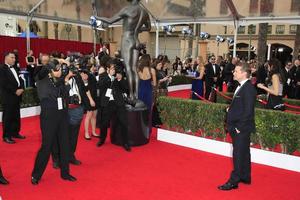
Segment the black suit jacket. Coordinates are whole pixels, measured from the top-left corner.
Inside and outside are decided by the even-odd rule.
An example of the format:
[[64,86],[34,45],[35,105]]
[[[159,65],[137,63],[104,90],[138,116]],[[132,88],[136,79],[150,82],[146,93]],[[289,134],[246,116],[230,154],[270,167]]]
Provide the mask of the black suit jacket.
[[125,105],[125,102],[123,97],[123,93],[128,93],[128,85],[126,81],[127,80],[121,79],[123,80],[119,81],[116,79],[112,82],[110,78],[107,73],[102,73],[104,74],[99,75],[98,87],[100,90],[100,105],[101,107],[105,107],[108,105],[109,101],[110,98],[106,96],[105,97],[107,89],[110,88],[112,89],[112,94],[116,105],[121,106]]
[[24,82],[19,76],[18,70],[15,69],[19,78],[20,86],[18,86],[18,83],[10,69],[8,65],[5,64],[0,66],[0,87],[1,99],[3,104],[15,104],[20,103],[21,99],[21,96],[17,96],[16,94],[16,90],[19,89],[24,89]]
[[226,64],[226,65],[224,69],[224,78],[226,82],[226,83],[231,82],[233,82],[233,70],[235,69],[235,65],[231,63],[230,63]]
[[205,78],[206,84],[207,86],[211,86],[215,83],[216,84],[217,82],[214,82],[213,78],[216,77],[219,79],[220,78],[220,74],[221,70],[219,65],[215,64],[215,67],[216,73],[214,73],[213,67],[212,63],[209,63],[205,65]]
[[227,127],[229,132],[231,133],[235,133],[235,128],[242,132],[250,133],[255,131],[255,125],[254,114],[255,110],[254,110],[256,98],[256,91],[254,87],[249,80],[239,89],[239,90],[234,97],[228,111],[227,116]]

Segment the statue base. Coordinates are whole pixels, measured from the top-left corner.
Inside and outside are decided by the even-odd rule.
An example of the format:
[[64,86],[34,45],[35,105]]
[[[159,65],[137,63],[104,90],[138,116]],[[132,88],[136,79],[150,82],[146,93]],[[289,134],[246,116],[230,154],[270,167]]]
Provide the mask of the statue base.
[[[150,139],[150,132],[152,127],[149,123],[149,112],[146,105],[141,101],[137,100],[136,106],[134,107],[128,104],[126,106],[126,111],[128,122],[127,130],[128,132],[128,144],[131,146],[138,146],[143,145],[148,143]],[[122,137],[121,135],[123,130],[122,129],[118,123],[116,118],[111,119],[111,134],[110,132],[111,143],[115,144],[116,145],[122,145]]]

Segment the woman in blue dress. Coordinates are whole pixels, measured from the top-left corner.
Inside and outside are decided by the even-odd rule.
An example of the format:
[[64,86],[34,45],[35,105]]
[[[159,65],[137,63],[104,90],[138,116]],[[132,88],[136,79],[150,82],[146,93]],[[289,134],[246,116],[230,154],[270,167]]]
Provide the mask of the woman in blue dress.
[[152,109],[153,99],[152,95],[153,87],[157,86],[156,85],[156,76],[155,71],[152,67],[151,69],[151,59],[150,55],[146,54],[141,56],[138,62],[138,69],[137,69],[139,77],[139,85],[138,98],[143,101],[146,105],[150,113],[151,113]]
[[192,95],[192,99],[199,100],[201,99],[196,95],[195,96],[194,92],[203,97],[203,82],[204,72],[205,70],[203,62],[201,61],[201,57],[197,57],[197,64],[198,64],[194,73],[194,77],[192,77],[192,90],[191,88]]

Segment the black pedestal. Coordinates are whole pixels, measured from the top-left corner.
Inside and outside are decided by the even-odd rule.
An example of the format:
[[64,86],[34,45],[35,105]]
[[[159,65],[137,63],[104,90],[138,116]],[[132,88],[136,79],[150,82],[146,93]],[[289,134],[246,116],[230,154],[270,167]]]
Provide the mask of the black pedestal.
[[[146,106],[141,107],[137,108],[129,106],[126,106],[127,115],[128,121],[128,127],[127,125],[128,135],[129,145],[133,146],[137,146],[146,144],[149,142],[150,136],[151,125],[149,122],[149,112]],[[116,118],[113,118],[111,122],[111,135],[110,133],[111,141],[112,143],[118,145],[122,145],[122,139],[121,135],[123,131],[118,123]]]

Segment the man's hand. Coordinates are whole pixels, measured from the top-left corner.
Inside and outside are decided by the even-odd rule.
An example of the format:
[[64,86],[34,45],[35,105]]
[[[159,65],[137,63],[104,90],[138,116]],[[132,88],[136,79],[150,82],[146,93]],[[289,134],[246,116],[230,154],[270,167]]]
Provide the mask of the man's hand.
[[17,97],[18,96],[22,95],[22,94],[24,91],[24,89],[17,89],[16,92]]
[[214,82],[217,82],[217,77],[213,77]]
[[238,135],[240,132],[236,127],[235,130]]

